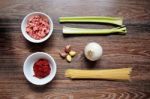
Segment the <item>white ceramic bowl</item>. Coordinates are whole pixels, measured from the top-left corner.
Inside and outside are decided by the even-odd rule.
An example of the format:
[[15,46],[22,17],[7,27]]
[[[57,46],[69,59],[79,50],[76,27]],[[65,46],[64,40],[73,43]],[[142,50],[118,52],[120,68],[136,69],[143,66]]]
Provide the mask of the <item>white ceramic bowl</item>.
[[[49,54],[42,52],[37,52],[35,53],[34,53],[28,56],[24,63],[23,67],[23,71],[25,76],[28,81],[36,85],[42,85],[46,84],[51,81],[54,77],[56,73],[57,68],[56,64],[54,60]],[[40,79],[34,76],[33,77],[34,73],[33,66],[36,61],[40,59],[46,59],[48,60],[51,67],[51,71],[49,75],[44,78],[42,78]]]
[[[53,31],[53,23],[51,19],[47,14],[40,12],[33,12],[25,16],[21,24],[21,30],[24,37],[29,41],[33,43],[40,43],[46,41],[51,35]],[[48,35],[43,38],[39,40],[33,39],[35,38],[30,37],[26,31],[26,27],[28,19],[33,16],[36,16],[34,15],[39,15],[48,19],[50,24],[50,30],[48,34]]]

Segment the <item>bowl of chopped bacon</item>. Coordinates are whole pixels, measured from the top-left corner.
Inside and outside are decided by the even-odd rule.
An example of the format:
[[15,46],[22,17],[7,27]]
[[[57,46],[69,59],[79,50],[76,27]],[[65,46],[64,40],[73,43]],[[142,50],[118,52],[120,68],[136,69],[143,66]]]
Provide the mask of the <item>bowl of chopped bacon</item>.
[[53,23],[51,19],[47,14],[40,12],[33,12],[29,14],[25,16],[25,17],[22,22],[21,26],[21,30],[24,37],[29,41],[33,43],[40,43],[46,41],[51,35],[53,31]]

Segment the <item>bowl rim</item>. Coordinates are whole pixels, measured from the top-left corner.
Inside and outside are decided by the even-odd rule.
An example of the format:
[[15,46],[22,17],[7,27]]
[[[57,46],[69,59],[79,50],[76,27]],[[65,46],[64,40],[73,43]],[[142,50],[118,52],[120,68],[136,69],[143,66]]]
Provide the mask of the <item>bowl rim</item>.
[[[52,81],[54,78],[56,74],[57,70],[57,65],[54,59],[50,54],[43,52],[37,52],[30,54],[25,60],[23,66],[23,73],[25,77],[27,80],[28,81],[33,84],[36,85],[44,85]],[[34,55],[36,55],[37,54],[43,54],[49,57],[50,59],[51,61],[52,59],[54,69],[53,70],[53,74],[49,79],[47,82],[43,83],[35,83],[31,81],[33,80],[30,80],[28,76],[27,76],[25,72],[27,70],[25,69],[27,61]],[[50,72],[49,76],[51,74]],[[43,79],[44,79],[44,78],[43,77]]]
[[[50,17],[46,14],[42,12],[30,12],[32,13],[28,13],[23,19],[21,23],[21,31],[24,37],[24,38],[33,43],[41,43],[45,41],[52,35],[53,29],[53,22],[51,18],[52,17]],[[36,14],[42,15],[46,17],[47,17],[48,21],[49,19],[50,26],[50,30],[48,34],[48,35],[43,38],[39,40],[37,40],[29,36],[25,30],[24,32],[24,28],[27,28],[23,26],[25,25],[23,24],[26,24],[26,21],[28,18],[29,17],[32,15],[33,15]]]

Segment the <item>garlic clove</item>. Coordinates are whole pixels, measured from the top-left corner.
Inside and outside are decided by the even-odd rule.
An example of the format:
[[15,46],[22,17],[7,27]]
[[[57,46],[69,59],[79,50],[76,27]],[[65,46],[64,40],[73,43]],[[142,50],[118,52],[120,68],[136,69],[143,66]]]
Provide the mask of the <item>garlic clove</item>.
[[72,61],[72,57],[69,55],[67,55],[66,58],[67,61],[70,62]]
[[63,52],[59,52],[59,55],[63,58],[65,58],[67,55],[67,53]]
[[69,53],[70,56],[74,57],[77,53],[75,51],[71,50]]
[[67,47],[66,45],[64,50],[67,54],[68,53],[71,51],[71,45],[67,45]]

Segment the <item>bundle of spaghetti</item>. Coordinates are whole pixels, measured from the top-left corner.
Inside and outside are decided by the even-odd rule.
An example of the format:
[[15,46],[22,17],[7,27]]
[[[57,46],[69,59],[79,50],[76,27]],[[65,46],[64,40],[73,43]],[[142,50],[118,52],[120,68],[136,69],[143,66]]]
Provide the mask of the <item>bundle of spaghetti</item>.
[[66,70],[65,75],[67,77],[73,79],[99,79],[114,80],[130,80],[130,74],[132,70],[132,68],[122,68],[118,69],[114,69],[98,70],[84,70],[74,69],[70,69]]

